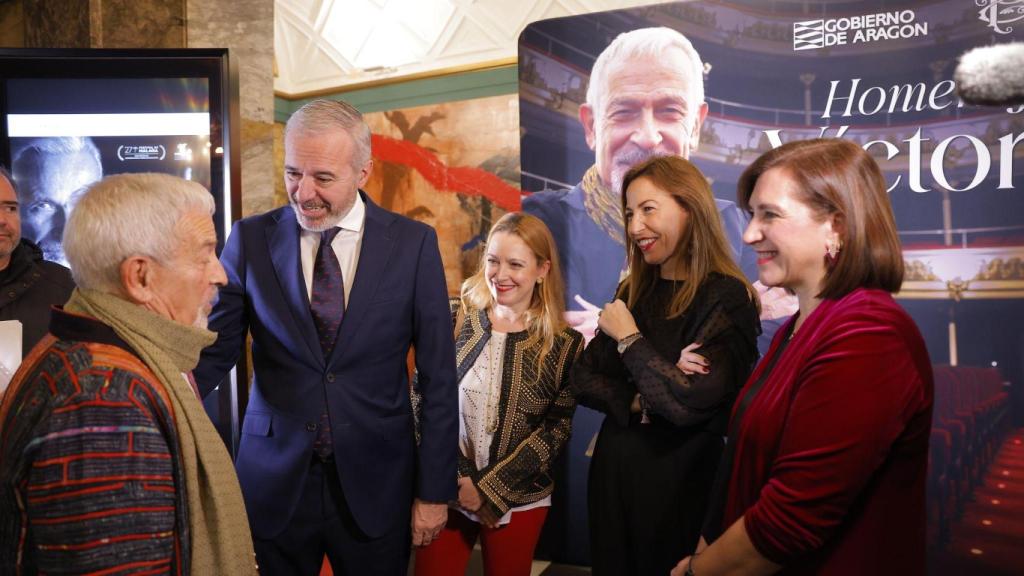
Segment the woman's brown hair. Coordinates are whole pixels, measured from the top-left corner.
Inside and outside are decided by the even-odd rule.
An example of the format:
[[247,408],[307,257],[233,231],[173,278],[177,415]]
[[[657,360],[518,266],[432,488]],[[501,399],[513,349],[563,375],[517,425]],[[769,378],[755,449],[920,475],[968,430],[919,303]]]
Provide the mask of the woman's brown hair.
[[[752,300],[759,306],[758,294],[740,270],[733,257],[712,192],[704,175],[688,160],[677,156],[664,156],[650,159],[632,168],[624,177],[622,187],[622,208],[625,215],[628,188],[636,179],[644,178],[670,195],[690,214],[676,248],[686,267],[686,281],[670,302],[667,318],[678,317],[690,306],[698,290],[709,274],[714,272],[735,278],[744,284]],[[631,308],[653,288],[659,276],[659,267],[647,264],[637,246],[628,237],[629,223],[625,222],[629,274],[620,287],[617,295]]]
[[823,219],[834,216],[840,224],[838,232],[843,246],[834,264],[828,267],[819,298],[839,299],[859,287],[876,288],[896,293],[902,284],[904,269],[902,251],[884,178],[875,160],[855,143],[840,139],[812,139],[787,143],[762,155],[743,172],[738,183],[738,203],[746,210],[750,211],[750,199],[759,177],[769,170],[780,168],[795,183],[799,199]]

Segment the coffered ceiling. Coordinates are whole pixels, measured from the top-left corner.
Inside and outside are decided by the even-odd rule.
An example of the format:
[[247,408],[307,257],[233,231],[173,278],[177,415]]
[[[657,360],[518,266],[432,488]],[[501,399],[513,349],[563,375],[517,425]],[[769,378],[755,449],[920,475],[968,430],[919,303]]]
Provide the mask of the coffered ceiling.
[[511,63],[516,58],[518,36],[525,26],[537,20],[658,3],[654,0],[275,0],[275,44],[276,66],[275,89],[281,96],[292,97],[348,88],[391,79],[428,75],[443,71],[469,70]]

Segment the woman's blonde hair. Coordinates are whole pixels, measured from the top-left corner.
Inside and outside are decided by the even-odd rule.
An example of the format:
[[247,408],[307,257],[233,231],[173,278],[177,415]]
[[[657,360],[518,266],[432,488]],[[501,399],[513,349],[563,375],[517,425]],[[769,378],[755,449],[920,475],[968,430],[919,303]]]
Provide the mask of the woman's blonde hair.
[[[539,266],[550,261],[550,268],[544,280],[534,285],[532,298],[525,315],[524,320],[530,339],[538,339],[542,344],[538,362],[552,349],[555,335],[565,328],[564,311],[564,286],[561,274],[557,248],[548,227],[537,217],[519,212],[512,212],[506,214],[493,225],[488,235],[487,244],[498,233],[512,234],[520,238],[533,253]],[[487,251],[483,250],[477,272],[463,282],[461,289],[461,318],[466,315],[468,307],[480,310],[490,310],[495,304],[487,283],[486,274]]]
[[[628,187],[637,179],[646,178],[658,188],[671,195],[689,215],[675,250],[679,253],[686,267],[686,281],[670,302],[667,318],[679,317],[692,303],[698,290],[709,274],[714,272],[735,278],[744,284],[750,297],[759,308],[759,297],[736,263],[722,226],[721,219],[713,195],[705,177],[690,161],[678,156],[664,156],[650,159],[632,168],[624,177],[622,188],[622,208],[625,215]],[[628,238],[628,221],[625,225],[629,274],[620,287],[617,297],[623,299],[630,308],[652,290],[659,276],[659,266],[647,264],[636,244]]]

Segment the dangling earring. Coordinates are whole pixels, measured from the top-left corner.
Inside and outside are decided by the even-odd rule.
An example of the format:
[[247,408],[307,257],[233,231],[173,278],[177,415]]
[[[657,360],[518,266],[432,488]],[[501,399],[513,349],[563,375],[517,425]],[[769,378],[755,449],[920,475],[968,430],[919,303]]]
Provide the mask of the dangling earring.
[[826,262],[830,268],[835,265],[838,256],[842,249],[842,242],[833,236],[826,241]]
[[543,282],[543,277],[538,277],[537,282],[537,284],[542,284]]

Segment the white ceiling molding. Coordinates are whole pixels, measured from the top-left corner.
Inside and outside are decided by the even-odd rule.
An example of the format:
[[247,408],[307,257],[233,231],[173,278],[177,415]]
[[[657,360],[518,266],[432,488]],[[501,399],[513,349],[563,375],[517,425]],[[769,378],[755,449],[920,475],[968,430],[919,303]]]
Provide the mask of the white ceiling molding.
[[528,24],[543,19],[654,4],[653,0],[275,0],[275,53],[279,71],[275,79],[275,90],[281,97],[294,98],[331,91],[342,91],[361,85],[448,71],[482,68],[501,62],[513,62],[517,54],[518,35]]

